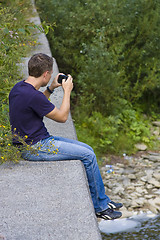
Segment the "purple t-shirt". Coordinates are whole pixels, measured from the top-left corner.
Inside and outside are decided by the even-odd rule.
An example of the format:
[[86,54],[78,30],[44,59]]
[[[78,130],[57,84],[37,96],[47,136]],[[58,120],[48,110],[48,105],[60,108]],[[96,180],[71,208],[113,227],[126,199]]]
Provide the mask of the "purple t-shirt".
[[[22,137],[23,137],[27,136],[26,140],[25,140],[27,144],[34,144],[44,138],[49,137],[49,134],[43,122],[43,117],[53,110],[55,107],[46,97],[43,93],[37,90],[30,84],[25,82],[26,81],[21,81],[16,84],[12,89],[9,95],[9,109],[10,121],[12,132],[16,132],[17,133]],[[13,139],[13,144],[17,144],[19,143],[17,139]]]

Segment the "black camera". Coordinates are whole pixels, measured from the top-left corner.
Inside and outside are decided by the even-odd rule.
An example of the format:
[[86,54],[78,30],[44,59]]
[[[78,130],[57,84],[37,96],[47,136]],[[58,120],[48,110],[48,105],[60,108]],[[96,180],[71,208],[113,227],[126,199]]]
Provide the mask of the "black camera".
[[58,83],[61,84],[62,84],[62,80],[64,79],[67,80],[68,76],[66,75],[59,75],[58,79]]

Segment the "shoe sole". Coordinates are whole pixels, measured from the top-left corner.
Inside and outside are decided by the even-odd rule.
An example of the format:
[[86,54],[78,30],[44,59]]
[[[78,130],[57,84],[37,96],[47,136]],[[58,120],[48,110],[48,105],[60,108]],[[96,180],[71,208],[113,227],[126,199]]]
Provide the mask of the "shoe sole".
[[121,217],[122,215],[121,213],[121,216],[117,216],[116,218],[111,218],[110,216],[106,215],[97,214],[95,215],[99,218],[101,218],[105,220],[113,220]]
[[112,218],[108,216],[97,215],[97,214],[95,215],[99,218],[101,218],[105,220],[112,220]]

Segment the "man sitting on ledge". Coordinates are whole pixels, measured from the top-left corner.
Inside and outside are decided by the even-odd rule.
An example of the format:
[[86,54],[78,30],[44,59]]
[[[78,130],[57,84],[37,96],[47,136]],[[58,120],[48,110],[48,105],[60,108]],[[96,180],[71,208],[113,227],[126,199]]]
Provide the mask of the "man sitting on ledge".
[[[105,193],[104,185],[101,176],[94,151],[91,147],[84,143],[78,141],[56,136],[50,136],[45,127],[43,121],[43,117],[45,116],[55,121],[63,123],[67,120],[70,109],[70,95],[73,88],[73,79],[69,74],[67,80],[63,79],[61,84],[58,83],[59,73],[43,93],[39,91],[40,87],[47,86],[53,72],[53,58],[39,52],[31,57],[28,63],[28,67],[29,77],[25,80],[18,82],[12,89],[9,96],[10,122],[13,134],[17,134],[24,138],[27,144],[31,145],[32,148],[37,150],[35,154],[27,150],[22,151],[22,157],[27,160],[32,161],[47,161],[70,160],[81,160],[85,168],[90,190],[91,195],[96,215],[98,217],[108,220],[119,218],[123,215],[120,211],[115,211],[122,207],[122,204],[113,202]],[[62,104],[59,109],[52,104],[48,99],[55,89],[60,86],[62,86],[64,92]],[[13,144],[18,146],[20,143],[17,138],[13,138]]]

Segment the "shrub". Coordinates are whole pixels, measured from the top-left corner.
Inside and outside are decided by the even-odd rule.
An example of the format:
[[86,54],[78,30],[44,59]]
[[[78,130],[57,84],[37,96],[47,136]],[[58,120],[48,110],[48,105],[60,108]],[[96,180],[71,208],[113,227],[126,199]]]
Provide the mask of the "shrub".
[[[73,74],[74,80],[74,94],[72,95],[73,117],[75,119],[78,136],[80,140],[86,140],[93,145],[97,150],[100,145],[101,152],[110,151],[118,152],[122,148],[129,148],[136,142],[141,141],[146,142],[151,140],[149,136],[149,127],[142,115],[143,111],[148,114],[153,111],[153,105],[157,110],[160,99],[159,97],[160,75],[159,67],[160,61],[159,57],[160,47],[160,31],[159,27],[160,19],[159,15],[160,9],[160,2],[157,0],[128,0],[124,1],[106,0],[101,0],[97,2],[89,0],[85,1],[61,0],[36,0],[36,3],[39,8],[41,18],[47,22],[56,22],[55,34],[49,33],[48,37],[53,55],[56,59],[60,68],[60,71]],[[127,144],[117,145],[120,139]]]
[[21,78],[20,67],[19,63],[21,63],[22,59],[26,54],[32,46],[36,44],[36,38],[32,35],[34,26],[26,19],[29,17],[28,13],[31,9],[30,0],[14,0],[10,1],[8,0],[0,4],[0,32],[1,36],[0,43],[0,72],[1,76],[0,87],[0,163],[9,160],[18,161],[20,158],[20,153],[17,149],[12,146],[12,137],[10,129],[9,119],[8,112],[8,96],[11,89],[16,82]]

